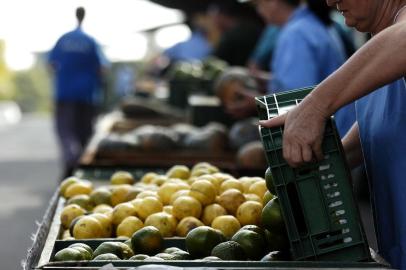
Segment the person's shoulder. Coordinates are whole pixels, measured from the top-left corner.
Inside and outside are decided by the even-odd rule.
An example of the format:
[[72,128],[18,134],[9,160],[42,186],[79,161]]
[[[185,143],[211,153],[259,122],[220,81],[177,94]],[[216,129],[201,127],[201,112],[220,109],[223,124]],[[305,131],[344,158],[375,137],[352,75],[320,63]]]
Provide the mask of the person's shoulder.
[[309,32],[316,31],[320,30],[323,26],[321,22],[317,19],[315,15],[311,13],[312,12],[308,10],[304,10],[301,16],[295,20],[287,24],[286,29],[291,32],[296,33],[304,33]]
[[281,39],[294,40],[301,39],[299,40],[306,41],[312,43],[322,42],[322,41],[327,34],[327,28],[310,12],[303,12],[302,16],[288,23],[283,29],[281,35]]

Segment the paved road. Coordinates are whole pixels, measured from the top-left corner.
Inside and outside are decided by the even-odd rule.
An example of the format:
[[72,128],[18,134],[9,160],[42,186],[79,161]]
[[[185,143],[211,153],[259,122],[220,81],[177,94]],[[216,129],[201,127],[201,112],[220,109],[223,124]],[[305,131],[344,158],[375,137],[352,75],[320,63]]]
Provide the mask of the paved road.
[[27,249],[31,244],[30,235],[36,231],[36,221],[41,220],[49,200],[56,186],[59,173],[58,150],[53,133],[51,119],[46,117],[32,116],[24,116],[20,123],[12,126],[0,126],[0,250],[0,268],[10,270],[21,269],[21,260],[25,258]]

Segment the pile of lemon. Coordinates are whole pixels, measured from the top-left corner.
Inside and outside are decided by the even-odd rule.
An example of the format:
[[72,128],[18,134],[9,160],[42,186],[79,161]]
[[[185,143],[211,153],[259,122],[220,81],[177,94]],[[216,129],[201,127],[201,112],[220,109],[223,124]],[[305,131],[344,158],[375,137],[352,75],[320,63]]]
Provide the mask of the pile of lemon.
[[177,165],[168,170],[163,176],[152,172],[145,174],[138,182],[129,172],[119,171],[111,176],[110,185],[95,188],[89,181],[72,177],[65,179],[60,186],[60,193],[67,201],[61,215],[61,224],[64,230],[62,239],[78,239],[124,237],[128,238],[145,226],[154,226],[159,230],[163,237],[170,237],[177,236],[184,237],[193,229],[200,226],[210,226],[223,232],[226,237],[232,237],[243,225],[261,225],[261,214],[264,206],[274,197],[268,190],[265,179],[258,177],[242,177],[238,179],[229,174],[221,172],[214,166],[208,163],[198,163],[191,169],[182,165]]

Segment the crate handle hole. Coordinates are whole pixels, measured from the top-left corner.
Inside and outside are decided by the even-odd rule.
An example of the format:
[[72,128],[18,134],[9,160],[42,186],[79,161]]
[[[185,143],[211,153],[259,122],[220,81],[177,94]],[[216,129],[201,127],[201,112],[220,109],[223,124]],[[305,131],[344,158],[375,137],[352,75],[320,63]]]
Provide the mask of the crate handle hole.
[[343,239],[338,239],[336,240],[331,242],[320,244],[319,247],[320,249],[324,249],[336,246],[337,245],[339,245],[343,243]]
[[308,229],[305,220],[302,208],[301,206],[297,189],[294,183],[290,183],[288,184],[287,185],[287,190],[288,196],[290,203],[292,212],[296,225],[297,228],[300,235],[307,235],[308,233]]
[[297,175],[301,176],[305,176],[313,172],[316,169],[313,167],[308,167],[304,168],[296,170],[297,174]]
[[317,235],[316,239],[318,240],[322,240],[327,238],[327,239],[334,236],[340,235],[342,234],[341,230],[336,230],[334,231],[328,232]]

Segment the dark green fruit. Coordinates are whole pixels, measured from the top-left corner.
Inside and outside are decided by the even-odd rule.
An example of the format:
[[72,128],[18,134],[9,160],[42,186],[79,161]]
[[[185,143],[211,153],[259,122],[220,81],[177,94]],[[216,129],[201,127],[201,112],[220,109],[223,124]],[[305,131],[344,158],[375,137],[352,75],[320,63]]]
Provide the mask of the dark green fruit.
[[246,260],[247,257],[244,250],[239,243],[238,243],[234,241],[229,241],[218,244],[216,247],[214,247],[211,253],[211,255],[219,258],[223,260],[232,260],[232,261],[236,260],[240,261],[242,260]]
[[200,226],[190,231],[187,235],[185,240],[187,249],[191,256],[195,258],[199,258],[209,256],[213,248],[220,243],[225,241],[225,235],[220,231],[207,226]]
[[114,254],[110,253],[104,253],[106,254],[101,254],[97,256],[92,260],[96,261],[98,260],[101,261],[105,261],[120,260],[120,258]]
[[263,236],[255,232],[248,230],[240,230],[233,236],[231,240],[236,242],[241,245],[242,248],[244,249],[245,253],[249,259],[254,260],[258,260],[263,257],[263,256],[266,252],[266,241]]
[[57,252],[54,257],[54,261],[77,261],[84,260],[84,256],[83,255],[79,250],[72,248],[66,248]]

